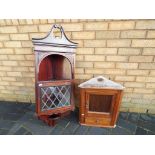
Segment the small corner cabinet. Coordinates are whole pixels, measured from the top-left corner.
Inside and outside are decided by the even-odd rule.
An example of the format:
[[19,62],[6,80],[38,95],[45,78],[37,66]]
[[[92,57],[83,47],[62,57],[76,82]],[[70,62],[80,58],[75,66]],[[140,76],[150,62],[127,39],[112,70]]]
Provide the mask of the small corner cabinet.
[[74,110],[73,88],[74,78],[75,53],[75,50],[78,44],[69,40],[66,36],[62,27],[62,26],[54,24],[51,30],[46,37],[38,39],[32,37],[33,46],[34,44],[35,60],[35,83],[36,105],[36,111],[38,118],[44,121],[50,125],[55,125],[56,120],[61,117],[65,114],[69,112]]
[[119,113],[119,109],[122,97],[124,87],[121,85],[105,78],[106,77],[98,76],[100,77],[93,78],[79,85],[80,89],[80,107],[79,120],[81,125],[93,126],[104,127],[115,127],[116,121]]

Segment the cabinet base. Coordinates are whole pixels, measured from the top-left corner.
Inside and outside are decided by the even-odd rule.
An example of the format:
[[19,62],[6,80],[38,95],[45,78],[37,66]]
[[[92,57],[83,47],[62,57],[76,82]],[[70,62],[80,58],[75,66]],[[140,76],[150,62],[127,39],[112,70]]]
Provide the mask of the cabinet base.
[[38,119],[43,121],[44,122],[48,125],[53,127],[54,126],[57,124],[59,119],[64,117],[70,114],[71,111],[67,111],[69,112],[55,114],[49,115],[37,115],[37,117]]

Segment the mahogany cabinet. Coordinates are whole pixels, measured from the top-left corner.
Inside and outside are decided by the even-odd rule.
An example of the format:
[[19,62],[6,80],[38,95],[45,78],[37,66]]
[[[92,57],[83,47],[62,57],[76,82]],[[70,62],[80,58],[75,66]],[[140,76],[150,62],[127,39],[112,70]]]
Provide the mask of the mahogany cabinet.
[[33,37],[32,41],[34,46],[35,58],[35,83],[36,105],[36,113],[39,119],[43,120],[50,125],[54,125],[56,120],[61,117],[66,113],[66,115],[69,111],[74,110],[73,87],[74,77],[75,55],[75,50],[78,44],[69,40],[66,36],[63,29],[60,25],[53,25],[51,30],[46,37],[37,39]]
[[89,80],[79,85],[80,89],[80,99],[79,120],[81,125],[95,126],[102,127],[115,127],[116,121],[119,113],[119,109],[122,97],[124,87],[121,85],[105,78],[101,76]]

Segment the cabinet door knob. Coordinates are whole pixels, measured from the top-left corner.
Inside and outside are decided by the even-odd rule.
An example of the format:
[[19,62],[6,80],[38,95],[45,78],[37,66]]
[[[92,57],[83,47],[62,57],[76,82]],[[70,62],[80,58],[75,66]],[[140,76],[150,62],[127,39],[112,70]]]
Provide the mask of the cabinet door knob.
[[96,119],[96,123],[99,123],[99,121],[100,120]]
[[42,84],[39,84],[39,86],[42,86]]

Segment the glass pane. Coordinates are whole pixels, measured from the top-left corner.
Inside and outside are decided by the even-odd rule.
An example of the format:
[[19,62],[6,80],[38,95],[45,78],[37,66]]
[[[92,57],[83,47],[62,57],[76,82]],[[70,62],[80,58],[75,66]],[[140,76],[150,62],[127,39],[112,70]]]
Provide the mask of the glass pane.
[[71,85],[60,85],[62,86],[57,86],[45,87],[41,87],[41,111],[48,110],[56,108],[65,106],[69,106],[71,103],[70,104],[71,96]]
[[112,100],[112,95],[98,95],[92,94],[94,95],[90,95],[89,102],[89,111],[98,112],[105,112],[109,113],[111,108]]

